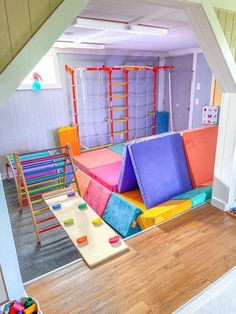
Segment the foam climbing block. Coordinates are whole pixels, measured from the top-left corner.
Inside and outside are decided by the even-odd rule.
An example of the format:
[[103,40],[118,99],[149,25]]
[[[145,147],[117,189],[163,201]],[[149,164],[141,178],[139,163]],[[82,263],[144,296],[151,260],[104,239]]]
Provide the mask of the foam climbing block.
[[88,174],[97,181],[108,189],[113,192],[117,192],[118,183],[120,175],[121,169],[121,161],[118,162],[91,169]]
[[108,149],[112,150],[113,151],[118,154],[123,155],[124,144],[122,143],[118,143],[120,144],[116,144],[108,147]]
[[212,186],[206,186],[202,187],[196,188],[190,191],[177,196],[173,198],[174,200],[189,199],[190,199],[192,203],[192,207],[194,207],[206,202],[206,201],[210,199],[212,195]]
[[127,237],[133,235],[141,230],[139,224],[137,224],[137,217],[142,213],[140,209],[136,206],[132,204],[117,194],[113,192],[107,205],[102,218],[105,221],[123,237]]
[[190,209],[191,209],[192,204],[191,200],[172,200],[165,202],[149,210],[145,211],[141,214],[138,216],[137,220],[142,230],[165,221],[169,219]]
[[73,158],[75,165],[79,167],[80,169],[86,173],[88,173],[90,169],[106,165],[113,163],[115,163],[122,160],[122,156],[118,154],[109,149],[105,148],[104,148],[96,150],[82,153],[79,155],[73,156]]
[[183,134],[183,140],[186,157],[191,177],[193,187],[196,187],[206,185],[211,185],[213,180],[216,147],[218,130],[218,126],[211,126],[195,130],[189,131],[185,131]]
[[84,200],[88,203],[101,218],[106,207],[111,195],[111,191],[106,188],[93,179],[90,182],[88,189],[84,196]]
[[80,144],[78,132],[78,128],[73,126],[65,126],[67,127],[62,127],[58,129],[58,138],[60,146],[63,146],[67,144],[71,144],[70,145],[72,152],[73,155],[77,155],[80,154]]
[[135,173],[133,167],[128,148],[128,144],[125,144],[123,152],[123,157],[122,164],[119,181],[118,182],[118,191],[119,193],[123,193],[129,191],[134,190],[138,188],[138,185]]
[[184,193],[192,189],[190,177],[188,170],[183,148],[182,139],[180,134],[173,134],[171,135],[164,136],[147,141],[132,144],[128,146],[133,166],[136,176],[140,191],[146,207],[151,208],[176,196],[182,193]]
[[[92,180],[92,178],[84,173],[84,172],[78,169],[76,172],[76,176],[79,184],[81,195],[81,197],[84,197],[88,189],[90,181]],[[76,185],[74,182],[71,186],[72,189],[76,189]]]

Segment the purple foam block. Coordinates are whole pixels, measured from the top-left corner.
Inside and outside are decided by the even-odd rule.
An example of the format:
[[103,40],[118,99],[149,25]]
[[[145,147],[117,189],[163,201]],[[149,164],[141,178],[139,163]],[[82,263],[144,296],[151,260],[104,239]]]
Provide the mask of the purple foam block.
[[76,195],[77,194],[73,191],[71,191],[67,193],[68,198],[69,197],[72,197]]
[[138,188],[138,184],[136,178],[136,177],[131,160],[128,148],[128,144],[125,144],[123,152],[123,156],[121,172],[118,184],[118,192],[121,193],[122,193],[137,189]]
[[183,148],[182,139],[179,133],[167,136],[158,138],[151,140],[133,144],[128,147],[133,166],[141,193],[146,207],[151,208],[176,196],[192,189],[192,187]]

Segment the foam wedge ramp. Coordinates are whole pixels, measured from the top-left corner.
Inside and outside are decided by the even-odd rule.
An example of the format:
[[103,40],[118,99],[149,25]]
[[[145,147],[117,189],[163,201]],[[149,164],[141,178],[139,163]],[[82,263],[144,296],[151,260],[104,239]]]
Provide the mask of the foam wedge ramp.
[[113,192],[107,205],[102,218],[106,222],[121,235],[125,238],[134,234],[142,230],[137,222],[137,218],[142,212],[140,209],[115,193]]
[[180,200],[187,199],[191,200],[192,204],[192,208],[193,207],[200,205],[204,203],[210,199],[212,195],[212,186],[206,186],[202,187],[196,188],[185,193],[179,195],[173,198],[173,200]]
[[137,220],[142,230],[161,223],[174,217],[190,209],[191,209],[192,204],[191,200],[186,199],[188,200],[171,200],[163,203],[155,207],[145,211],[140,215],[138,216]]

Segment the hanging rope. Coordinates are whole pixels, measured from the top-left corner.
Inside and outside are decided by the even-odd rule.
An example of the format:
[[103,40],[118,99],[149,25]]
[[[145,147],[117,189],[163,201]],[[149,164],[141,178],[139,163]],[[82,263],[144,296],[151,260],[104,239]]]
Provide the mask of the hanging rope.
[[173,112],[172,107],[173,109],[172,104],[172,90],[171,86],[172,88],[171,83],[171,71],[169,68],[168,73],[168,81],[169,85],[168,83],[169,91],[169,106],[170,122],[170,128],[172,132],[173,130]]

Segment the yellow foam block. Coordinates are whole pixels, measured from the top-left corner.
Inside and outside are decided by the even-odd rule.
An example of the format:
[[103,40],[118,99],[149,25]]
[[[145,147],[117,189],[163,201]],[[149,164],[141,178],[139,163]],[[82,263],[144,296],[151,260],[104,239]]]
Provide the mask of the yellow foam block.
[[122,197],[139,208],[144,212],[147,210],[144,204],[141,194],[139,190],[135,190],[120,194],[121,198]]
[[170,200],[155,207],[151,209],[145,211],[141,214],[138,216],[137,220],[141,228],[141,229],[145,229],[169,219],[187,210],[191,209],[192,204],[191,200]]

